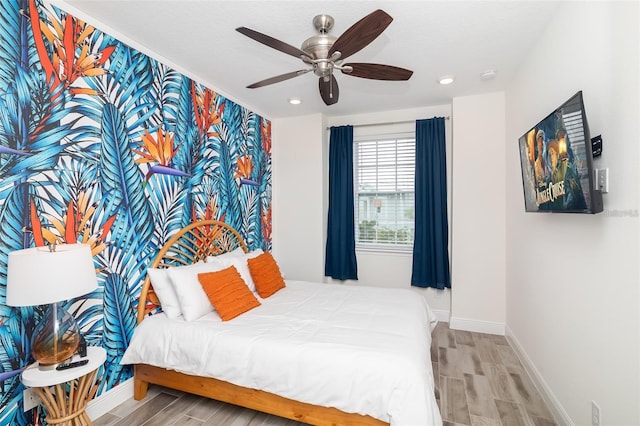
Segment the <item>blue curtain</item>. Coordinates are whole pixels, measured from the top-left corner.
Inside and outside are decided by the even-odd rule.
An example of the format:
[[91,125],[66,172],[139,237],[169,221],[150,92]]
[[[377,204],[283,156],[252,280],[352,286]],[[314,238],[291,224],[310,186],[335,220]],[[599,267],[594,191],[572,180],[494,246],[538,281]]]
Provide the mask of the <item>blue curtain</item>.
[[325,262],[325,275],[339,280],[357,279],[357,265],[355,251],[353,165],[353,126],[330,127],[329,166],[329,200]]
[[411,285],[421,287],[430,287],[442,289],[451,287],[448,250],[447,190],[446,183],[445,118],[439,117],[434,119],[416,120],[415,207],[415,228]]

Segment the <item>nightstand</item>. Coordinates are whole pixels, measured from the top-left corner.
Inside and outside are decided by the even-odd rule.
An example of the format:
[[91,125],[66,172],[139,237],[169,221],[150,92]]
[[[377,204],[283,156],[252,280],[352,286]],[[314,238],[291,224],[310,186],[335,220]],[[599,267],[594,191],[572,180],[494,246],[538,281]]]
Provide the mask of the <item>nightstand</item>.
[[106,358],[106,351],[103,347],[87,346],[87,357],[81,359],[74,355],[73,362],[82,359],[90,360],[86,365],[65,370],[59,370],[40,371],[36,363],[22,372],[21,380],[24,386],[32,387],[40,398],[47,411],[47,423],[53,425],[76,426],[93,425],[85,411],[90,394],[91,386],[97,370],[104,362]]

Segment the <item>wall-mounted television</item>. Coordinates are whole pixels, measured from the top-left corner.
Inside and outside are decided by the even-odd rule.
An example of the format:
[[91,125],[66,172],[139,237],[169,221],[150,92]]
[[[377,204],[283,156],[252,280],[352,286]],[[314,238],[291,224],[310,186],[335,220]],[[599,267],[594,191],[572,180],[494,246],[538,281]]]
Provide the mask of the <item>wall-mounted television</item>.
[[525,204],[525,211],[530,212],[600,213],[603,209],[602,192],[594,188],[593,158],[591,142],[581,90],[519,138],[519,146]]

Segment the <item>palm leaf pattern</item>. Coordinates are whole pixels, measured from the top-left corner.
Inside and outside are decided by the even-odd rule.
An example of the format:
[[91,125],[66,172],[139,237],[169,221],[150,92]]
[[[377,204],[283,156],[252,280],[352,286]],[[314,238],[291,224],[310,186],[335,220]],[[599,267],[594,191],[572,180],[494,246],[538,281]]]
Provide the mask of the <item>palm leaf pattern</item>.
[[155,220],[155,225],[151,243],[154,248],[162,247],[173,234],[182,227],[182,208],[186,195],[178,181],[170,176],[164,175],[154,175],[150,181],[148,188],[150,204],[152,209],[152,215]]
[[[210,104],[204,101],[213,94],[194,82],[185,82],[181,88],[180,97],[180,107],[179,116],[185,118],[183,126],[188,124],[192,131],[186,133],[186,138],[182,140],[182,145],[183,154],[176,156],[176,162],[183,162],[181,169],[187,171],[191,176],[185,184],[184,190],[188,195],[183,208],[183,227],[196,218],[202,217],[205,206],[194,203],[196,199],[202,199],[202,185],[207,174],[213,172],[216,166],[213,158],[214,152],[211,148],[211,142],[209,122],[206,118],[213,114]],[[179,127],[181,131],[186,130]]]
[[119,362],[131,338],[136,321],[131,302],[132,298],[126,283],[121,275],[111,273],[107,277],[104,284],[104,301],[102,346],[107,350],[107,359],[104,366],[104,380],[100,383],[101,388],[109,388],[116,385],[130,373],[131,367],[122,366]]
[[[107,361],[98,374],[98,395],[131,378],[131,368],[119,363],[135,328],[135,311],[146,268],[162,245],[179,229],[195,219],[212,218],[225,221],[239,230],[251,248],[271,248],[271,177],[270,125],[267,120],[110,36],[91,27],[42,0],[3,0],[0,4],[0,343],[0,424],[25,425],[33,421],[33,413],[22,413],[22,388],[18,372],[31,362],[29,337],[46,307],[13,308],[5,305],[8,253],[53,239],[91,244],[100,288],[85,296],[65,302],[65,308],[75,316],[89,344],[104,346],[108,353]],[[154,173],[145,178],[154,164],[140,160],[141,137],[146,133],[173,134],[175,154],[162,166],[182,172],[187,176]],[[63,31],[71,31],[68,38],[60,39]],[[58,61],[63,48],[66,62]]]
[[[218,159],[219,163],[217,178],[219,184],[218,189],[222,200],[221,211],[225,217],[225,221],[235,229],[241,229],[239,189],[234,177],[234,146],[224,138],[229,134],[225,131],[219,142],[219,152]],[[227,131],[226,125],[222,127]]]
[[[193,213],[193,190],[202,180],[202,176],[206,170],[201,166],[194,168],[194,164],[197,164],[201,154],[203,141],[198,134],[198,130],[195,126],[192,98],[198,94],[192,92],[192,81],[186,78],[181,78],[177,91],[178,98],[177,103],[175,134],[175,143],[181,147],[174,158],[177,167],[190,174],[190,178],[185,181],[182,187],[182,191],[186,194],[183,200],[181,210],[179,228],[183,227],[192,221]],[[173,232],[178,229],[172,229]]]
[[[128,142],[129,140],[125,123],[119,110],[111,103],[104,106],[101,126],[102,134],[100,173],[100,180],[103,195],[115,209],[119,209],[118,220],[115,227],[118,232],[113,233],[118,244],[131,243],[144,248],[153,232],[153,223],[149,206],[142,187],[143,176],[136,164]],[[125,232],[130,226],[136,230],[135,241],[131,242],[121,239],[121,232]]]
[[[30,307],[22,308],[12,308],[5,305],[0,305],[0,317],[2,321],[0,328],[0,335],[3,343],[0,347],[0,367],[2,372],[9,372],[25,366],[29,360],[30,345],[29,339],[37,321],[40,317],[35,310]],[[5,201],[0,212],[0,242],[0,271],[0,300],[5,301],[7,279],[6,275],[8,255],[9,252],[29,246],[25,241],[28,237],[22,230],[24,217],[26,216],[24,198],[28,196],[30,188],[27,182],[14,187]],[[3,407],[11,407],[21,400],[22,394],[22,386],[17,375],[2,382],[2,394],[0,401]],[[21,410],[10,409],[11,413],[1,413],[0,418],[7,417],[13,420],[19,419]]]
[[[239,130],[236,135],[238,145],[243,147],[244,154],[241,156],[242,161],[251,165],[249,174],[243,177],[249,181],[256,182],[256,173],[258,170],[255,166],[260,160],[260,156],[254,148],[259,145],[256,142],[256,133],[259,134],[259,129],[256,129],[256,121],[257,117],[254,113],[243,108],[239,108]],[[255,249],[255,235],[261,235],[260,231],[259,208],[259,199],[256,186],[251,185],[240,185],[240,197],[242,220],[240,231],[242,235],[251,249]],[[236,177],[244,173],[238,171]],[[243,172],[247,173],[246,168]]]

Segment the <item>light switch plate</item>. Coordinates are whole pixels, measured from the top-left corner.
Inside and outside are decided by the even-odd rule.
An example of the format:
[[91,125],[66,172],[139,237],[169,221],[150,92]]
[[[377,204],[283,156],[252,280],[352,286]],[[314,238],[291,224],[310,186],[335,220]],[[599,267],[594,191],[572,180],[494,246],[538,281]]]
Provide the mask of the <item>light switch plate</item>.
[[596,181],[597,185],[597,189],[598,189],[603,193],[608,193],[609,189],[609,170],[608,168],[605,168],[601,169],[597,169],[597,179]]

